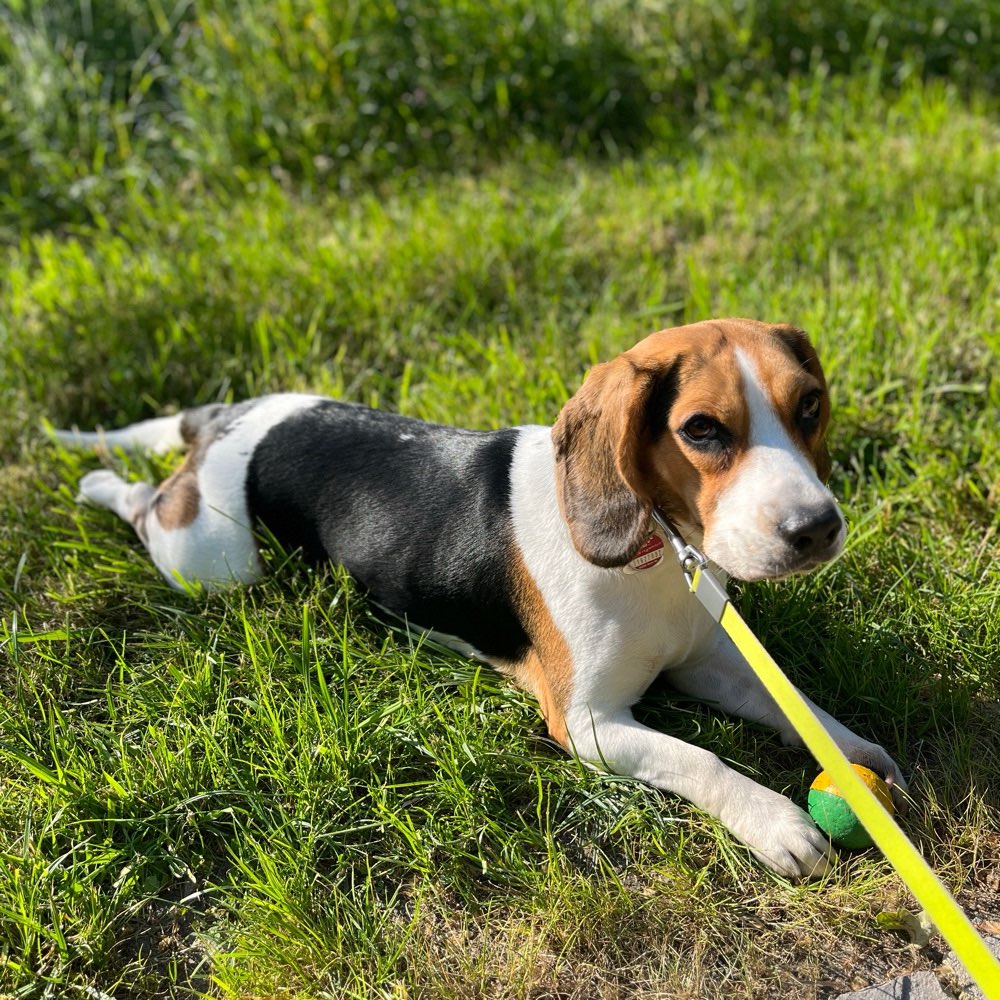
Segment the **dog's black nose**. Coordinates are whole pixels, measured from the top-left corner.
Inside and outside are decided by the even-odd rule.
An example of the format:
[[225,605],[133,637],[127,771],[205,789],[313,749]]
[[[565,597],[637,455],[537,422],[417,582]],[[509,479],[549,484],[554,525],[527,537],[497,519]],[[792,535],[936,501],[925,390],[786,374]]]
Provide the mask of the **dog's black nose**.
[[778,533],[802,557],[818,556],[828,551],[837,538],[842,526],[842,519],[835,505],[828,504],[818,508],[802,510],[778,524]]

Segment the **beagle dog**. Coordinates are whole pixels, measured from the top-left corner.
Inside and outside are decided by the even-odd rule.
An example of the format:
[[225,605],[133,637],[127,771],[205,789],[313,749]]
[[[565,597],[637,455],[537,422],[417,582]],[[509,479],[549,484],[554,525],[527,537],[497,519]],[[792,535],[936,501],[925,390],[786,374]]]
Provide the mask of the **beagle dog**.
[[[208,405],[103,433],[59,432],[66,444],[190,451],[184,463],[158,487],[97,470],[82,477],[80,495],[130,522],[165,579],[179,587],[195,583],[211,588],[253,583],[263,572],[257,527],[263,525],[285,548],[344,565],[378,604],[504,672],[537,697],[551,736],[572,754],[684,797],[716,818],[770,868],[792,878],[823,875],[834,858],[829,843],[805,812],[786,798],[723,764],[717,755],[641,725],[630,710],[661,671],[678,690],[777,731],[788,744],[801,741],[726,635],[689,592],[681,570],[650,516],[655,506],[724,573],[749,582],[805,572],[840,553],[846,525],[824,480],[830,469],[824,438],[829,415],[827,385],[816,353],[805,333],[788,326],[728,318],[660,331],[591,372],[551,427],[526,426],[483,432],[441,426],[312,395],[277,394],[228,405]],[[899,796],[906,787],[898,767],[884,750],[815,709],[844,754],[881,774]]]

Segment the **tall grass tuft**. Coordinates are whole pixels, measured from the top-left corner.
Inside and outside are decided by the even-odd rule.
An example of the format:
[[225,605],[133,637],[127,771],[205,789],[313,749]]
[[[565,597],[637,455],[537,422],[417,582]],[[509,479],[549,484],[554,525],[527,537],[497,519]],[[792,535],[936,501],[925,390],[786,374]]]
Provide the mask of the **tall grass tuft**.
[[1000,56],[989,0],[961,0],[946,7],[920,0],[901,10],[885,0],[841,0],[828,4],[776,0],[654,4],[637,0],[501,0],[497,3],[345,0],[200,0],[108,0],[100,3],[18,0],[0,12],[0,222],[45,226],[101,219],[117,210],[122,192],[173,185],[253,189],[258,167],[306,192],[352,189],[360,182],[414,172],[480,169],[501,157],[539,147],[561,154],[613,157],[657,141],[678,140],[736,101],[770,104],[783,81],[800,74],[868,73],[877,87],[898,85],[910,76],[945,76],[966,88],[991,90],[998,83]]

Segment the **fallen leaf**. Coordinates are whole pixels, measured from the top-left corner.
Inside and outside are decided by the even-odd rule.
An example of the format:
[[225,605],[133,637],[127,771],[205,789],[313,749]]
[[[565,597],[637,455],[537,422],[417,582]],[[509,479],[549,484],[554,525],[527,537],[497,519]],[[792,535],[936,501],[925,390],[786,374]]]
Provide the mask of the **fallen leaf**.
[[878,914],[875,919],[878,926],[884,930],[906,933],[911,943],[922,949],[927,946],[934,931],[934,926],[924,910],[916,914],[903,910],[887,911]]

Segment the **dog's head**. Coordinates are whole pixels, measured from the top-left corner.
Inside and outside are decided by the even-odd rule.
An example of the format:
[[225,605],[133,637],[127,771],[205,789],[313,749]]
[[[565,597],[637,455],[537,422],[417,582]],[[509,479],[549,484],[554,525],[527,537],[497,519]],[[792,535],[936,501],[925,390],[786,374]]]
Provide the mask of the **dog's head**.
[[729,319],[689,325],[652,334],[626,353],[591,370],[581,389],[566,403],[553,430],[560,501],[575,547],[588,560],[605,568],[627,564],[649,533],[651,507],[657,506],[722,569],[738,579],[753,580],[803,572],[836,556],[847,531],[835,500],[823,483],[830,470],[824,437],[829,415],[827,386],[816,352],[805,334],[792,327]]

